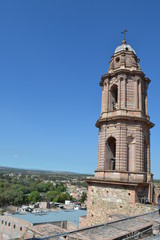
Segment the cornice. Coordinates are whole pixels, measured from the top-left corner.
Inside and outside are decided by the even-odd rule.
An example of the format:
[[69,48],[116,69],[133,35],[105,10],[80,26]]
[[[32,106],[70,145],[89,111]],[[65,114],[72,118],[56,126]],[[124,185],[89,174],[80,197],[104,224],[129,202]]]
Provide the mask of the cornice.
[[146,186],[148,186],[148,183],[135,183],[123,182],[113,181],[109,181],[101,179],[93,178],[88,178],[90,179],[85,179],[85,181],[90,185],[95,184],[99,185],[97,184],[103,185],[101,184],[106,185],[116,185],[123,186],[138,187],[139,185],[143,186],[141,185]]
[[101,86],[102,86],[104,81],[106,78],[110,79],[114,77],[118,77],[116,76],[120,74],[125,74],[126,76],[128,75],[137,76],[141,76],[143,79],[144,80],[148,82],[149,84],[151,80],[147,77],[145,77],[145,75],[141,70],[137,70],[121,69],[116,69],[113,73],[109,73],[102,75],[101,80],[99,84]]
[[115,121],[120,121],[118,120],[122,121],[124,120],[131,121],[142,122],[146,124],[151,128],[155,126],[155,124],[144,118],[137,117],[133,116],[111,116],[113,117],[102,118],[100,117],[96,123],[96,127],[99,128],[100,128],[101,124],[106,123],[112,122]]

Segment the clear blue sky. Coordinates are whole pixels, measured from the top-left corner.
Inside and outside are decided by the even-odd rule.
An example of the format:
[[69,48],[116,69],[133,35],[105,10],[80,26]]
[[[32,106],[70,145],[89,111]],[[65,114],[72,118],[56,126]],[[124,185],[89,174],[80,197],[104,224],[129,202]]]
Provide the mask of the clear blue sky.
[[160,178],[160,159],[159,155],[160,143],[160,126],[159,122],[160,116],[160,77],[160,0],[151,1],[141,0],[132,1],[80,0],[37,0],[31,1],[11,0],[9,1],[0,1],[0,165],[13,167],[71,171],[87,173],[93,173],[96,168],[98,147],[98,129],[96,129],[95,124],[100,115],[101,99],[101,91],[99,84],[101,75],[107,72],[110,59],[116,47],[122,43],[122,37],[121,32],[124,27],[128,29],[126,40],[135,50],[139,58],[142,70],[152,81],[149,87],[149,112],[151,119],[156,125],[151,131],[151,146],[152,170],[156,178]]

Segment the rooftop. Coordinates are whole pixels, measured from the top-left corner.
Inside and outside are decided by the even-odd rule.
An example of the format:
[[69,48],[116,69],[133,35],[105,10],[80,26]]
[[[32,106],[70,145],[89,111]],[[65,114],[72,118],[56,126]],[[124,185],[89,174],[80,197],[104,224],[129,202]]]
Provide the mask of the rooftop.
[[[160,224],[160,216],[158,213],[158,211],[154,211],[149,213],[136,216],[130,217],[100,225],[90,227],[77,230],[70,232],[63,233],[58,235],[54,235],[53,237],[50,237],[50,239],[59,240],[61,235],[62,236],[66,236],[66,240],[67,239],[74,240],[95,240],[126,239],[133,239],[134,237],[137,239],[146,239],[146,236],[150,236],[149,240],[150,239],[155,239],[153,235],[153,231],[157,229],[159,229]],[[158,230],[156,234],[158,233],[159,230]],[[67,238],[68,235],[69,238]],[[158,239],[160,238],[155,238]]]
[[84,215],[86,215],[86,210],[59,210],[57,211],[41,213],[36,213],[18,214],[14,215],[14,217],[21,219],[22,219],[33,224],[44,223],[56,222],[61,221],[69,221],[73,223],[77,226],[78,226],[79,222],[79,218]]

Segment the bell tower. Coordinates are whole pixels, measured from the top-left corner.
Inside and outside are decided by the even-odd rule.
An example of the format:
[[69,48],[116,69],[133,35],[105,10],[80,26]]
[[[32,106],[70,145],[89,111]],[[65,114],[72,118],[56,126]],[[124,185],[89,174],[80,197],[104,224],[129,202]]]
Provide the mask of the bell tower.
[[100,223],[107,221],[109,214],[124,213],[122,214],[136,213],[138,204],[145,202],[152,202],[152,176],[150,166],[150,129],[155,125],[150,120],[148,112],[148,106],[147,91],[150,81],[141,70],[136,53],[131,46],[126,43],[125,36],[126,29],[124,31],[122,45],[117,47],[110,61],[108,73],[103,75],[100,82],[102,92],[101,115],[96,124],[96,127],[99,128],[99,135],[98,154],[97,169],[95,172],[95,177],[91,179],[87,179],[88,186],[87,220],[88,225]]

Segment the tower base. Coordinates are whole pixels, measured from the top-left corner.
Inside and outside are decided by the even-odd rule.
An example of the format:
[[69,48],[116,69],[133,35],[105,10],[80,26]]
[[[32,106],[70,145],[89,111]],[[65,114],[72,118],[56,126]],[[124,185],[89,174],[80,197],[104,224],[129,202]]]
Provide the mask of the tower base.
[[140,214],[146,212],[151,211],[151,204],[144,204],[148,202],[148,197],[150,193],[150,188],[149,183],[139,183],[111,182],[107,182],[107,181],[94,178],[90,179],[85,180],[88,184],[88,189],[87,210],[86,225],[90,226],[114,220],[120,217]]

